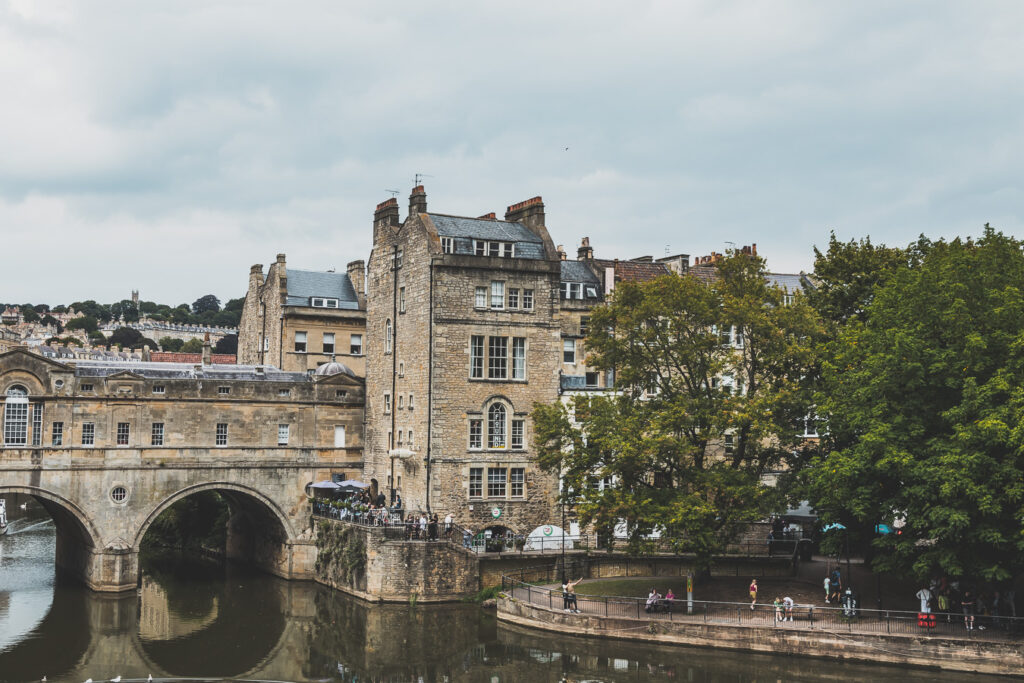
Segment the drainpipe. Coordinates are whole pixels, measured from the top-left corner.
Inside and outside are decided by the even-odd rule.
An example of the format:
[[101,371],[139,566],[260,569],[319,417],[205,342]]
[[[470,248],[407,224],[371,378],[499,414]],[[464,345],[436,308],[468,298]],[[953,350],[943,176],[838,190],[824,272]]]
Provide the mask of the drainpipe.
[[[394,450],[396,443],[395,439],[397,411],[397,347],[398,327],[397,322],[398,284],[397,245],[392,245],[391,269],[393,274],[393,309],[391,330],[392,334],[391,346],[392,364],[391,403],[391,438],[388,447],[389,452]],[[390,502],[394,504],[395,496],[394,459],[392,456],[391,460],[389,488],[390,492]]]
[[432,332],[433,316],[433,273],[434,265],[432,257],[429,265],[428,306],[428,387],[427,395],[428,403],[427,410],[428,420],[427,424],[426,479],[426,504],[428,513],[430,513],[431,456],[432,435],[431,431],[432,413],[432,378],[434,365],[433,360],[433,336]]

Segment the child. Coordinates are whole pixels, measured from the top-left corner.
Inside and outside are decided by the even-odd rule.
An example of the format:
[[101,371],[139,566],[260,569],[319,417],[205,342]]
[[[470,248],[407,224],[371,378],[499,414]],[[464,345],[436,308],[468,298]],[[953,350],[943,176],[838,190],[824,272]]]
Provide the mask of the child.
[[752,579],[752,581],[749,587],[749,595],[752,601],[750,608],[753,611],[755,608],[757,598],[757,594],[758,588],[756,579]]
[[781,598],[777,596],[773,603],[775,610],[775,619],[777,623],[783,621],[783,616],[782,603]]
[[830,598],[830,588],[831,582],[830,577],[826,575],[823,583],[825,595],[825,600],[826,604],[830,603],[829,596]]

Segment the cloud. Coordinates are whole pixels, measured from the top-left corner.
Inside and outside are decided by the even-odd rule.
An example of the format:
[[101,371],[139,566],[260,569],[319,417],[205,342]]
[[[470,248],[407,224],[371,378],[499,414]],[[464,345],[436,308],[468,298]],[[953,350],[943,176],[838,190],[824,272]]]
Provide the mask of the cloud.
[[812,244],[824,244],[831,228],[845,239],[870,234],[874,240],[903,245],[922,231],[934,237],[977,232],[987,220],[1010,233],[1021,231],[1024,129],[1017,114],[1024,104],[1017,68],[1024,55],[1017,31],[1024,9],[1014,2],[844,5],[803,2],[644,2],[596,5],[579,1],[496,3],[179,2],[172,5],[12,1],[0,6],[0,218],[0,249],[7,258],[0,300],[56,302],[87,298],[115,301],[137,287],[149,299],[179,303],[212,291],[224,299],[243,293],[250,263],[267,263],[281,250],[298,267],[325,268],[368,256],[373,206],[395,188],[406,196],[415,173],[424,173],[432,210],[478,215],[541,193],[553,238],[571,249],[588,234],[600,255],[624,257],[673,251],[696,255],[754,241],[780,272],[811,268]]

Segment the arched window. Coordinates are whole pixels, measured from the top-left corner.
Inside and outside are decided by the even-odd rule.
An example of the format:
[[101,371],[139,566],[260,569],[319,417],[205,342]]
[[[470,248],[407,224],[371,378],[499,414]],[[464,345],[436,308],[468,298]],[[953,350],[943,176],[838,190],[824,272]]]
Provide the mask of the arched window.
[[501,449],[506,448],[506,409],[504,405],[499,403],[494,403],[488,410],[488,448]]
[[4,411],[4,444],[8,446],[27,445],[29,403],[26,388],[20,385],[12,385],[6,392]]
[[387,319],[385,327],[385,353],[392,353],[392,336],[393,332],[392,327],[392,321],[389,319]]

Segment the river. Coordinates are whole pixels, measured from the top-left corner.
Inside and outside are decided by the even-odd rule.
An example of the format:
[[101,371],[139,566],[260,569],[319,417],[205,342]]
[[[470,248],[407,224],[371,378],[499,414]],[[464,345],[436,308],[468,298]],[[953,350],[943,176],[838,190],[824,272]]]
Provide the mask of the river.
[[371,605],[311,583],[282,581],[227,563],[170,556],[145,557],[141,589],[118,597],[102,595],[56,578],[53,563],[56,530],[44,511],[32,505],[23,513],[16,505],[25,499],[8,498],[13,520],[9,534],[0,538],[0,682],[104,680],[120,675],[123,681],[153,679],[297,681],[507,682],[611,681],[764,682],[791,681],[995,681],[995,677],[945,674],[927,670],[837,663],[828,661],[565,637],[499,625],[492,613],[473,605]]

